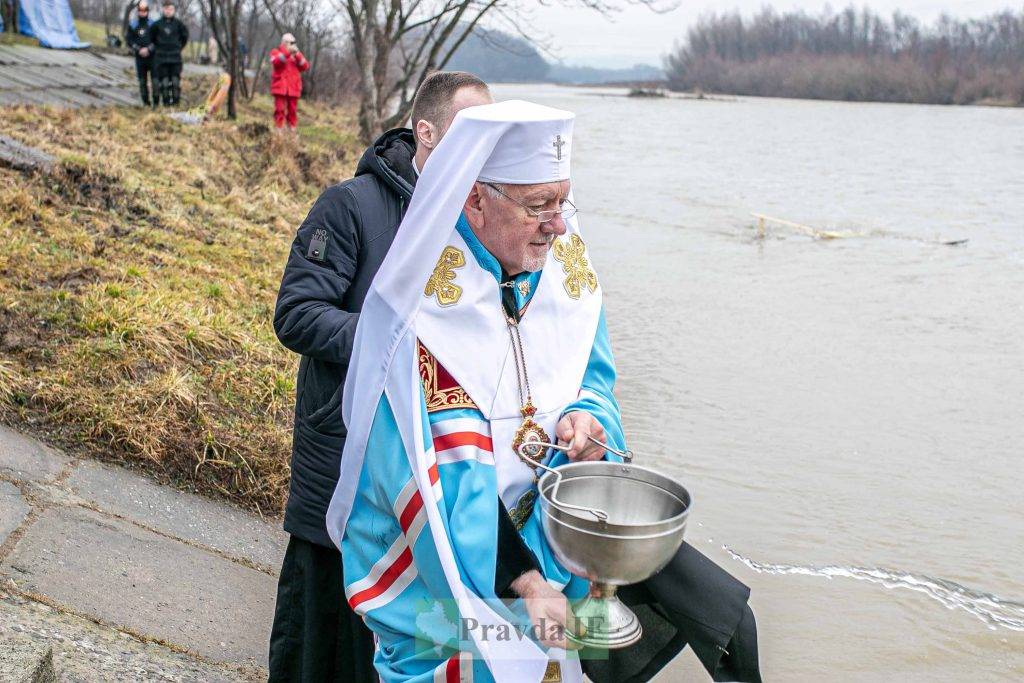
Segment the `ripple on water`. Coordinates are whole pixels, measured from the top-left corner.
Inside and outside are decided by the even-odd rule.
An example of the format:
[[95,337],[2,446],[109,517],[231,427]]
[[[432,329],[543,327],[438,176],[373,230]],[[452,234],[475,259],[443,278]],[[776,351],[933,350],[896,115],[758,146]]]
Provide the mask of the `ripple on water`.
[[777,564],[756,561],[740,554],[727,546],[722,548],[734,558],[758,573],[782,575],[801,575],[828,578],[846,578],[879,584],[888,589],[904,589],[921,593],[951,609],[960,609],[977,617],[993,630],[1003,628],[1015,631],[1024,631],[1024,603],[1004,599],[998,596],[967,587],[953,581],[905,571],[877,567],[873,568],[835,565],[820,566]]

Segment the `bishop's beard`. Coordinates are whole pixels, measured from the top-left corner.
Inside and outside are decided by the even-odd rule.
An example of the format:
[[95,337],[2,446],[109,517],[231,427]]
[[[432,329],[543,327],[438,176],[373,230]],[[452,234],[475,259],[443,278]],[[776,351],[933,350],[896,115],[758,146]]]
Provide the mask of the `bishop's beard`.
[[[527,272],[536,272],[542,270],[547,260],[547,251],[543,256],[533,257],[525,257],[522,266],[523,270]],[[555,237],[554,233],[547,236],[548,251],[550,251],[550,247]]]

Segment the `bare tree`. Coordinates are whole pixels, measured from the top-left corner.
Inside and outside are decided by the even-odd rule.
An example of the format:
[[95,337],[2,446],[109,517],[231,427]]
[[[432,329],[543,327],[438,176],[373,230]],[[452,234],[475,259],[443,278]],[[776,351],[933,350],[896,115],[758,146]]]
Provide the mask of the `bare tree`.
[[4,31],[12,34],[17,32],[17,3],[10,0],[0,0],[0,19],[2,19],[4,26]]
[[231,78],[228,96],[227,116],[232,119],[237,118],[236,98],[241,78],[244,78],[240,45],[240,26],[245,5],[245,0],[201,0],[201,9],[204,19],[208,24],[216,42],[220,53],[224,56],[226,69]]
[[[339,10],[346,15],[350,24],[353,53],[358,67],[359,93],[359,120],[361,137],[368,143],[381,132],[402,122],[409,114],[416,88],[431,71],[444,68],[453,55],[486,15],[499,15],[513,26],[525,9],[524,0],[335,0]],[[609,14],[619,8],[618,0],[569,0],[579,7]],[[658,7],[659,0],[620,0],[624,3],[645,5],[656,10],[673,9],[674,3]]]

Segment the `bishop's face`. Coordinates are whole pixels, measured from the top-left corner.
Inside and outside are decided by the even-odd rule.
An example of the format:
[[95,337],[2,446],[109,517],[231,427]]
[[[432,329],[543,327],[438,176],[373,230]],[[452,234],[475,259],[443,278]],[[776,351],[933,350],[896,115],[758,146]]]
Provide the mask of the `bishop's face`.
[[[565,222],[557,212],[570,193],[570,181],[565,181],[528,185],[515,185],[507,184],[495,186],[477,182],[466,206],[466,216],[476,236],[509,274],[514,275],[525,271],[534,272],[543,268],[554,238],[566,232]],[[536,214],[544,211],[555,214],[551,220],[540,222]]]

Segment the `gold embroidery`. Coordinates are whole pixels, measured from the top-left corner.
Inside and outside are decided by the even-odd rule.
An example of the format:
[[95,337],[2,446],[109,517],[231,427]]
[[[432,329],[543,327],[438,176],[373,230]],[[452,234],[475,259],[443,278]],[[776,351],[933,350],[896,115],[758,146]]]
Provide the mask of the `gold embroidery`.
[[509,515],[517,530],[522,530],[533,511],[534,506],[538,493],[536,488],[532,488],[522,495],[512,510],[509,511]]
[[449,306],[457,303],[461,296],[462,288],[454,283],[456,276],[455,269],[463,267],[467,262],[462,251],[452,246],[447,246],[439,258],[432,274],[429,278],[424,289],[424,295],[428,297],[436,295],[436,300],[439,306]]
[[519,281],[517,286],[521,295],[521,296],[525,297],[529,295],[531,287],[529,280],[525,279]]
[[562,680],[560,664],[556,661],[549,661],[546,668],[542,682],[543,683],[561,683]]
[[574,299],[579,299],[585,286],[593,293],[596,289],[598,283],[596,275],[590,267],[585,255],[585,244],[577,234],[572,234],[568,241],[559,239],[554,243],[553,252],[555,259],[563,264],[563,270],[566,274],[564,287],[568,295]]
[[477,406],[461,386],[456,385],[445,388],[439,388],[439,382],[438,363],[435,357],[420,343],[418,362],[428,413],[455,408],[464,408],[477,409]]

